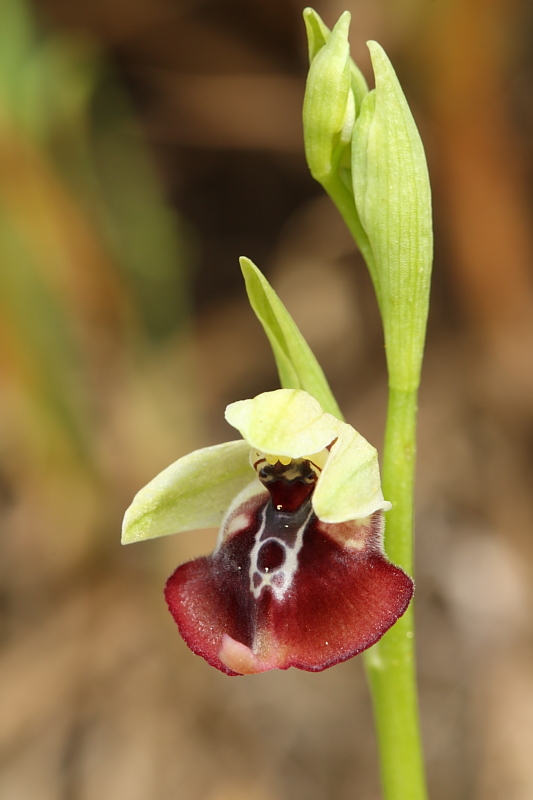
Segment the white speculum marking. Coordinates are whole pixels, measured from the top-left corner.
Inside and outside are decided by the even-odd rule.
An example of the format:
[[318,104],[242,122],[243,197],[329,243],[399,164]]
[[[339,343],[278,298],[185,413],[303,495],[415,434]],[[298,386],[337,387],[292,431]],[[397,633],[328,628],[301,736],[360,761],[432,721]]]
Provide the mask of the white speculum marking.
[[[261,525],[256,534],[254,544],[250,554],[250,591],[257,600],[260,596],[262,591],[267,585],[271,588],[277,600],[282,600],[285,594],[291,585],[298,567],[298,556],[303,544],[303,540],[305,529],[313,512],[309,503],[309,512],[299,526],[290,523],[292,515],[276,514],[277,528],[281,524],[284,529],[282,536],[270,535],[267,529],[267,517],[273,510],[268,505],[263,509]],[[260,554],[265,547],[270,549],[262,552],[269,552],[271,562],[274,566],[260,565],[262,560]]]
[[234,534],[239,532],[245,529],[250,525],[251,521],[250,515],[243,513],[238,514],[229,521],[224,531],[224,538],[226,539],[230,537]]

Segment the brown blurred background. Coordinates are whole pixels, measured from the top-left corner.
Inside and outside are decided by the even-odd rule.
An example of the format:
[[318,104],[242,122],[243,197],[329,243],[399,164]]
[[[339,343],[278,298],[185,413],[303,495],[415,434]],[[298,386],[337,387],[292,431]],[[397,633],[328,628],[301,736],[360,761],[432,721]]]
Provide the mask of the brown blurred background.
[[[318,675],[290,671],[233,679],[221,675],[186,650],[163,603],[162,583],[180,561],[211,549],[216,533],[208,531],[120,548],[120,517],[136,491],[161,468],[191,449],[233,437],[222,416],[225,403],[277,387],[274,360],[246,302],[236,258],[248,254],[267,273],[322,362],[349,420],[374,443],[382,441],[386,392],[380,323],[366,270],[335,211],[306,172],[300,116],[307,67],[301,4],[290,0],[91,0],[0,0],[0,800],[379,800],[377,760],[368,694],[358,658]],[[352,10],[352,54],[368,75],[367,38],[376,38],[385,46],[399,74],[426,143],[434,192],[436,235],[435,279],[421,405],[417,509],[417,611],[422,720],[432,800],[531,800],[533,793],[532,461],[533,457],[533,9],[526,0],[323,0],[315,5],[330,27],[345,8]]]

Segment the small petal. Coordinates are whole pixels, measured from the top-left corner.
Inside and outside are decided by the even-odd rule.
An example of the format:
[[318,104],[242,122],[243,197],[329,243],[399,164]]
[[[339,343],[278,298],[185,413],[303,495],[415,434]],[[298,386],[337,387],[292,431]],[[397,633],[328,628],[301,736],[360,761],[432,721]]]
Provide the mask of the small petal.
[[255,477],[249,462],[250,447],[245,441],[239,440],[197,450],[173,463],[139,491],[125,515],[123,526],[122,542],[126,544],[189,530],[220,525],[232,500]]
[[334,523],[365,518],[377,510],[388,511],[391,507],[390,502],[384,500],[381,487],[377,451],[368,441],[350,426],[343,423],[338,438],[331,448],[331,452],[318,482],[313,498],[313,506],[316,514],[322,521]]

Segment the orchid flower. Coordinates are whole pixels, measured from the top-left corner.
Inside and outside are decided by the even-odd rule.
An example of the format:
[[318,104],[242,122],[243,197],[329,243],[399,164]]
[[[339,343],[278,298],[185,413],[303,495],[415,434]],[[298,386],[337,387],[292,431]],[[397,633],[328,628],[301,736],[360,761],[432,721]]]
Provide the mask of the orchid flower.
[[391,508],[382,495],[376,450],[349,425],[323,411],[319,403],[303,389],[281,389],[228,405],[225,419],[238,430],[244,439],[194,451],[168,467],[137,494],[124,519],[123,542],[128,543],[217,524],[221,525],[214,553],[181,565],[168,580],[165,591],[167,604],[184,640],[191,650],[228,675],[256,673],[275,668],[319,671],[354,656],[374,644],[406,610],[413,592],[413,582],[403,571],[389,562],[383,552],[383,512]]

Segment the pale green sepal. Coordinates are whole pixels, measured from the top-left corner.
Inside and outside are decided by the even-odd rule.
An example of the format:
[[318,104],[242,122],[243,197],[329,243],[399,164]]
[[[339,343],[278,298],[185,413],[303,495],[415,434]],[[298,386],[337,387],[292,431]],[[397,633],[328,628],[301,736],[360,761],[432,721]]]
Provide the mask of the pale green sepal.
[[428,173],[422,142],[406,100],[391,64],[383,50],[376,42],[368,42],[375,75],[376,89],[366,97],[359,117],[355,123],[352,142],[352,177],[355,202],[359,218],[368,237],[374,260],[373,278],[383,320],[390,385],[398,390],[409,391],[415,389],[419,382],[428,308],[432,253],[431,199]]
[[[317,54],[325,45],[331,33],[329,29],[315,10],[309,7],[304,9],[303,16],[306,29],[308,44],[309,63],[311,64]],[[362,100],[368,91],[368,87],[365,78],[360,70],[350,57],[349,63],[350,69],[351,86],[355,102],[356,112],[359,110]]]
[[180,532],[219,525],[233,499],[255,476],[249,461],[250,446],[246,441],[238,440],[198,450],[183,457],[165,469],[137,493],[124,518],[122,537],[122,543],[127,544]]
[[303,121],[305,152],[310,171],[315,179],[323,183],[333,172],[336,152],[340,145],[339,136],[345,120],[349,93],[351,92],[351,82],[348,34],[350,19],[350,12],[344,12],[333,29],[325,44],[316,54],[310,66],[307,80],[303,106]]
[[337,523],[354,519],[362,519],[379,510],[388,511],[392,505],[383,498],[381,486],[377,451],[368,441],[349,425],[341,423],[338,439],[333,445],[328,459],[317,484],[312,501],[314,510],[319,519],[329,523]]
[[304,391],[283,389],[264,393],[253,399],[236,402],[226,408],[226,420],[239,430],[252,447],[266,454],[289,457],[296,459],[316,454],[332,445],[326,463],[318,480],[312,502],[316,514],[322,521],[334,523],[363,518],[378,510],[387,510],[392,506],[384,500],[381,491],[377,452],[366,440],[349,425],[323,411],[317,401]]
[[341,419],[342,415],[322,370],[311,350],[288,312],[262,273],[248,258],[242,257],[240,262],[251,306],[262,325],[271,345],[278,370],[282,387],[290,389],[303,389],[313,396],[324,410]]
[[323,411],[317,400],[305,391],[290,389],[280,389],[261,394],[252,399],[235,402],[227,407],[225,415],[227,421],[239,431],[252,447],[265,453],[280,456],[287,456],[294,459],[317,453],[329,445],[339,434],[341,423],[337,418]]

